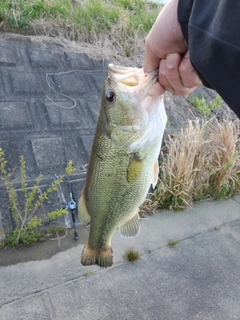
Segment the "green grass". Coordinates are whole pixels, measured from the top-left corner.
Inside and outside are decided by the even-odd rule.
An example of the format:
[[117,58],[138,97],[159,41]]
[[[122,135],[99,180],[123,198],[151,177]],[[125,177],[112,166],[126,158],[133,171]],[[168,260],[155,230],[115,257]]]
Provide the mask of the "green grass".
[[171,247],[176,247],[179,243],[181,241],[173,240],[169,240],[168,242],[168,246]]
[[[54,35],[61,35],[66,37],[71,40],[80,41],[91,43],[99,42],[99,35],[102,42],[107,39],[114,44],[118,51],[122,51],[127,56],[132,55],[136,50],[131,46],[138,41],[143,41],[153,24],[161,8],[161,5],[141,0],[84,0],[86,1],[74,0],[2,0],[0,4],[0,21],[5,29],[24,30],[25,33],[33,34],[37,33],[41,35],[46,33],[46,29],[51,31],[51,26],[54,26]],[[33,29],[37,24],[38,28]]]
[[83,275],[85,276],[89,276],[95,273],[95,271],[94,270],[90,270],[88,271]]
[[132,249],[128,249],[124,254],[124,257],[127,261],[132,262],[138,260],[140,257],[140,255],[138,251],[133,249],[132,247]]

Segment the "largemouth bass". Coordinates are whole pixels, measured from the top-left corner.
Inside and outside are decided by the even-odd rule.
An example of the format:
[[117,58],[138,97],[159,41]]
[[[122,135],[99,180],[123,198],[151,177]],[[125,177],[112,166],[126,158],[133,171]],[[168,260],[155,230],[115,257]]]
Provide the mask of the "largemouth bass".
[[110,267],[113,263],[111,241],[114,231],[119,228],[121,236],[130,238],[137,236],[140,230],[140,220],[138,212],[139,206],[143,203],[151,185],[155,186],[157,182],[159,169],[158,160],[163,134],[167,120],[162,96],[154,97],[147,95],[148,90],[157,80],[158,70],[144,74],[143,69],[123,67],[110,64],[108,70],[108,76],[103,87],[102,102],[95,137],[89,161],[85,187],[82,190],[78,208],[80,219],[85,222],[90,221],[90,231],[89,238],[82,252],[81,261],[82,265],[89,265],[96,264],[102,267]]

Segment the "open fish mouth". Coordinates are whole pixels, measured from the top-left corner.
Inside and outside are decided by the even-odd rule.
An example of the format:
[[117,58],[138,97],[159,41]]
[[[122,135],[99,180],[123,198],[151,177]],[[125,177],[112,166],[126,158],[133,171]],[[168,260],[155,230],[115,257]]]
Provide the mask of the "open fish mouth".
[[135,90],[136,86],[138,90],[146,89],[146,92],[158,79],[158,69],[155,70],[150,72],[146,73],[143,72],[143,68],[131,67],[125,67],[112,64],[109,64],[108,69],[108,75],[111,80],[118,84],[121,84],[127,87],[133,87]]
[[125,67],[112,64],[109,64],[108,71],[107,85],[108,89],[116,95],[118,100],[116,100],[119,104],[115,114],[118,114],[118,117],[114,116],[111,122],[111,139],[117,147],[123,150],[128,154],[133,153],[137,150],[144,148],[148,145],[156,143],[156,141],[162,137],[162,131],[160,128],[165,128],[164,107],[161,107],[163,98],[161,96],[153,97],[148,95],[149,90],[158,79],[158,69],[152,71],[144,74],[143,68],[129,67]]

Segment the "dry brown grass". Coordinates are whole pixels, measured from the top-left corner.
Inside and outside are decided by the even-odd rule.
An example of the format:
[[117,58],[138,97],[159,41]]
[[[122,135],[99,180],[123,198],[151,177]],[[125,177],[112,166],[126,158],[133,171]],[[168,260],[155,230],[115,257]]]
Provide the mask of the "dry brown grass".
[[188,121],[188,125],[177,134],[166,138],[165,145],[161,154],[161,161],[159,182],[154,192],[151,197],[152,201],[157,201],[159,207],[177,210],[182,209],[192,204],[193,200],[199,200],[211,197],[217,199],[231,196],[240,190],[240,162],[239,153],[240,149],[238,136],[239,130],[239,121],[233,122],[227,119],[218,122],[216,118],[207,121],[203,120],[192,121]]

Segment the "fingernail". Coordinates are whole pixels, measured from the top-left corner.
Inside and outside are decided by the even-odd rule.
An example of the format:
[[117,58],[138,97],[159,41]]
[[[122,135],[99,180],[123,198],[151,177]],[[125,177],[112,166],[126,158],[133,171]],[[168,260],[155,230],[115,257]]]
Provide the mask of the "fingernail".
[[166,64],[167,68],[172,68],[175,64],[177,59],[177,55],[173,53],[174,54],[168,54],[166,60]]

